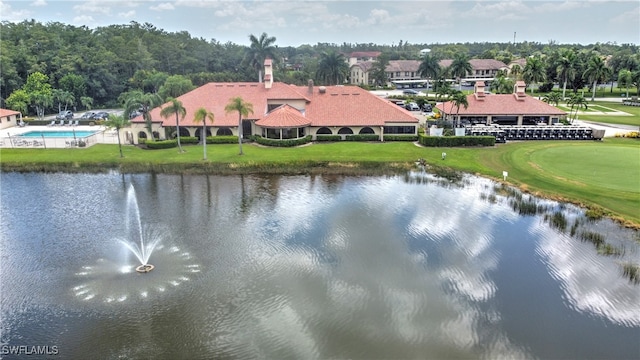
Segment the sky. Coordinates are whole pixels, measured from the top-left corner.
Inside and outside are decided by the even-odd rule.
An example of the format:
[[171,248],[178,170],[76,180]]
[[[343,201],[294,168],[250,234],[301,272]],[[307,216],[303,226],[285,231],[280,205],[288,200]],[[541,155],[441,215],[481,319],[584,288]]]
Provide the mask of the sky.
[[354,0],[342,1],[263,0],[259,1],[241,0],[170,0],[84,1],[30,0],[0,0],[0,20],[14,22],[33,19],[43,23],[56,22],[92,28],[132,22],[148,23],[168,32],[187,31],[193,37],[248,46],[250,34],[258,37],[263,32],[277,39],[275,44],[281,47],[323,43],[370,43],[393,46],[401,41],[413,44],[435,44],[475,42],[529,42],[585,45],[599,43],[640,44],[640,1],[619,1],[585,0],[572,1],[552,0],[459,1],[445,0],[371,1]]

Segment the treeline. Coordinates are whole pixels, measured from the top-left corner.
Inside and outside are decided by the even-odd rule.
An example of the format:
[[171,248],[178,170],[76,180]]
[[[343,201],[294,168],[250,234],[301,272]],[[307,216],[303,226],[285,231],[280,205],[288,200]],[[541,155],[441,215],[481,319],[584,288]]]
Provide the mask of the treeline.
[[[64,107],[81,108],[122,106],[122,94],[133,91],[171,96],[177,91],[183,91],[213,81],[257,81],[259,68],[247,55],[252,49],[249,39],[246,44],[222,43],[214,39],[193,38],[188,32],[167,32],[148,23],[142,24],[135,22],[92,29],[85,26],[78,27],[57,22],[45,23],[30,20],[19,23],[1,22],[0,60],[1,68],[0,88],[1,106],[7,108],[7,99],[13,94],[13,107],[32,113]],[[453,58],[455,54],[464,53],[471,58],[493,58],[508,63],[513,59],[538,54],[556,54],[563,49],[570,48],[576,52],[587,51],[606,55],[613,74],[617,74],[620,69],[638,70],[640,62],[638,45],[633,44],[599,43],[589,45],[521,42],[516,44],[502,43],[414,44],[399,40],[397,44],[390,45],[341,43],[319,43],[294,47],[276,47],[278,58],[274,59],[276,80],[304,86],[310,78],[320,85],[325,80],[317,77],[319,62],[325,52],[349,53],[355,51],[381,51],[390,59],[419,59],[420,49],[431,48],[430,55],[440,59]],[[33,99],[22,98],[14,92],[26,89],[33,92],[44,87],[54,94],[50,100],[40,102],[40,107],[33,105]],[[28,83],[29,76],[37,73],[37,78]]]

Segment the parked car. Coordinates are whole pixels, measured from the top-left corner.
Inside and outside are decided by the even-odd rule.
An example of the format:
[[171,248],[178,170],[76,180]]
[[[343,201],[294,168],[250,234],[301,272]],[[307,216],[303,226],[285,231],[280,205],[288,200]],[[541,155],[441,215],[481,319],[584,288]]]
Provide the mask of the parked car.
[[422,111],[427,112],[432,112],[433,108],[432,110],[432,105],[428,103],[426,103],[422,105]]
[[139,110],[135,110],[137,111],[133,111],[129,114],[129,118],[132,119],[143,114],[143,112]]
[[411,111],[420,111],[420,107],[415,102],[411,102],[405,105],[405,109]]
[[84,120],[92,119],[95,114],[95,112],[89,111],[87,112],[85,112],[81,117],[81,119],[86,119]]
[[403,94],[410,95],[419,95],[420,93],[420,91],[413,89],[404,89],[403,92]]
[[56,115],[56,119],[59,120],[64,120],[73,119],[74,117],[74,115],[72,111],[70,110],[65,110],[60,112]]
[[108,118],[109,114],[109,113],[102,111],[104,112],[98,112],[93,115],[92,119],[97,120],[104,120]]

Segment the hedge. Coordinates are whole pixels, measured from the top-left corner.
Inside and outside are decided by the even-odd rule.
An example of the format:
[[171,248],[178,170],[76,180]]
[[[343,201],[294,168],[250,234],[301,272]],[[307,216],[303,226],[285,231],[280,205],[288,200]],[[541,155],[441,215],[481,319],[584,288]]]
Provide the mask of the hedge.
[[412,142],[418,141],[418,136],[416,135],[384,135],[384,138],[383,136],[384,141],[414,141]]
[[474,146],[495,146],[495,137],[491,136],[420,136],[419,141],[421,145],[432,147],[451,147]]
[[373,134],[359,134],[355,135],[348,135],[344,138],[348,141],[379,141],[380,139],[379,135]]
[[339,135],[316,135],[316,141],[341,141],[342,137]]
[[239,137],[235,136],[225,135],[227,136],[211,136],[206,138],[206,140],[207,144],[233,144],[238,143],[238,138]]
[[164,149],[177,147],[177,140],[165,140],[155,141],[147,140],[145,143],[147,148],[150,149]]
[[306,137],[299,139],[281,140],[267,139],[257,135],[253,137],[255,141],[262,145],[278,147],[290,147],[302,145],[311,142],[313,136],[307,135]]
[[199,138],[190,136],[181,136],[180,139],[181,145],[184,144],[197,144],[200,142]]

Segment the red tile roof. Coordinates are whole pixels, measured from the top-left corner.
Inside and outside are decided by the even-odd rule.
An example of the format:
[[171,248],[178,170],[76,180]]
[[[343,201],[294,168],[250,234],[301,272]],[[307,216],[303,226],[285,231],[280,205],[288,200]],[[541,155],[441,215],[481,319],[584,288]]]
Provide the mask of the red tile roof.
[[[470,59],[469,62],[473,70],[495,70],[507,68],[506,64],[501,61],[493,59]],[[450,67],[453,61],[452,59],[445,59],[439,61],[439,66],[443,68]]]
[[0,117],[8,117],[14,115],[19,115],[20,113],[20,112],[12,110],[0,108]]
[[[214,114],[215,119],[212,126],[221,127],[238,127],[238,113],[234,112],[227,114],[224,109],[231,99],[240,96],[245,101],[253,105],[253,113],[246,118],[256,120],[258,124],[266,124],[269,128],[277,124],[289,126],[302,126],[301,118],[293,118],[288,115],[279,114],[271,120],[267,113],[269,100],[275,100],[304,102],[305,106],[303,119],[312,126],[382,126],[386,123],[418,123],[417,119],[408,111],[355,86],[342,86],[314,87],[310,94],[308,86],[297,86],[274,82],[271,89],[266,89],[262,83],[209,83],[179,97],[187,112],[186,117],[180,120],[181,126],[201,126],[193,122],[193,117],[199,107],[203,107]],[[151,110],[151,116],[154,121],[161,121],[163,126],[175,126],[175,115],[165,119],[160,116],[161,107]],[[141,115],[131,120],[134,123],[145,123]],[[293,125],[281,121],[286,119],[292,121]],[[324,94],[320,89],[325,88]]]
[[[310,100],[305,110],[306,118],[311,119],[311,126],[382,126],[388,123],[418,123],[417,119],[408,111],[359,87],[353,86],[328,86],[323,94],[319,91],[321,87],[314,87],[313,94],[309,96]],[[300,87],[301,91],[306,88]]]
[[436,107],[442,112],[449,114],[458,114],[462,116],[468,116],[477,115],[481,116],[494,115],[565,115],[567,113],[542,101],[527,95],[517,94],[521,96],[513,94],[495,94],[487,95],[480,99],[476,98],[475,94],[471,94],[467,96],[468,107],[460,106],[459,110],[455,107],[454,103],[450,101],[439,104]]
[[285,104],[272,111],[260,120],[256,121],[256,125],[265,128],[273,128],[296,127],[305,127],[310,125],[311,121],[305,117],[299,110],[289,105]]
[[371,51],[369,52],[364,51],[360,52],[352,52],[349,56],[349,57],[354,58],[371,57],[376,58],[381,55],[381,52],[377,51]]

